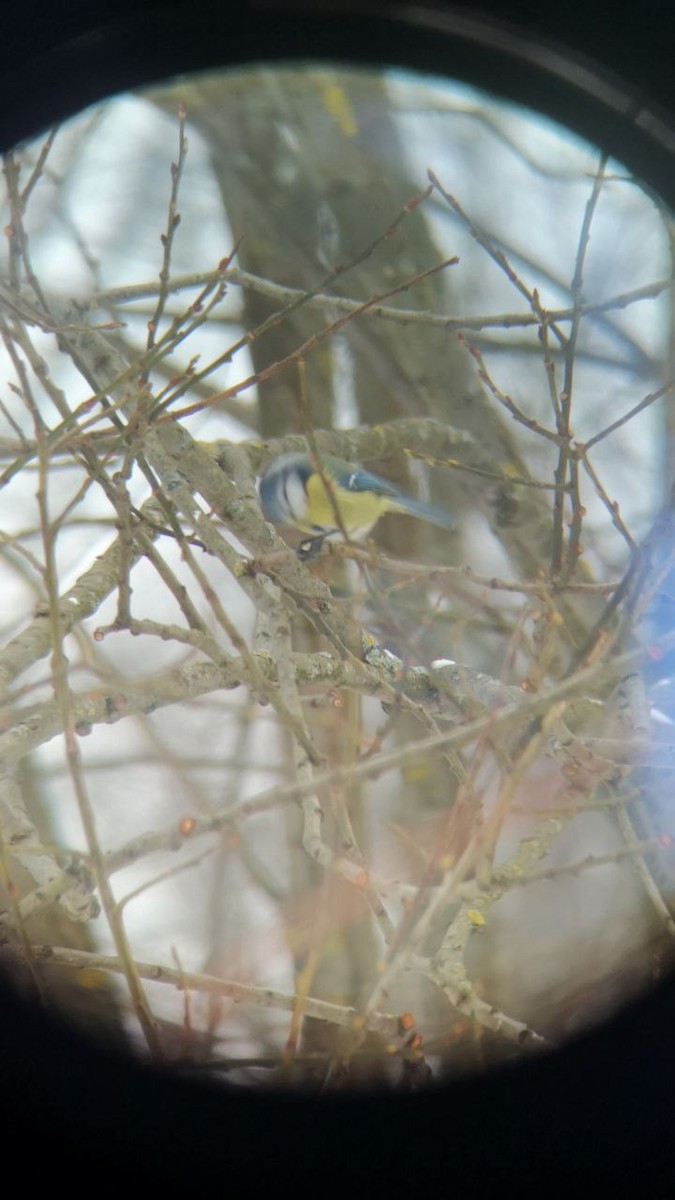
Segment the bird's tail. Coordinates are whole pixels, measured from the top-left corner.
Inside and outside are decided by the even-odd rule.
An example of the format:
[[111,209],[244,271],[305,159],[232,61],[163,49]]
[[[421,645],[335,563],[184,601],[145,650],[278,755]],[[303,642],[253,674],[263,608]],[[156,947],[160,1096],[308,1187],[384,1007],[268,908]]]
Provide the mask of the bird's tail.
[[400,511],[430,522],[442,528],[450,530],[456,528],[456,523],[449,513],[440,508],[409,497],[397,497],[395,508]]

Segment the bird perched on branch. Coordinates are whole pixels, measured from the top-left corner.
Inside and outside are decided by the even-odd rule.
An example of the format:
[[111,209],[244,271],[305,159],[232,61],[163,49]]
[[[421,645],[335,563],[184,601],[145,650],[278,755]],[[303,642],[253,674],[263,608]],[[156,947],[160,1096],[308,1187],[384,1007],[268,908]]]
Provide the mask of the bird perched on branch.
[[454,528],[454,520],[443,510],[408,496],[390,481],[331,455],[320,455],[321,470],[316,469],[308,453],[292,452],[280,456],[271,462],[263,473],[259,486],[260,501],[265,518],[276,525],[290,525],[311,536],[300,548],[302,557],[313,557],[326,539],[346,534],[351,539],[357,540],[365,536],[385,512],[407,513],[446,529]]

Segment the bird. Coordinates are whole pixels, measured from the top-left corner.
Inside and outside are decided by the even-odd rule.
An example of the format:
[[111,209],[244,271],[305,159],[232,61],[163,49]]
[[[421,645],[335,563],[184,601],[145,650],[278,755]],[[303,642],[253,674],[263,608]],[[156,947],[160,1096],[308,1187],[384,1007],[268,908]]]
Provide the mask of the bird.
[[326,540],[346,534],[350,540],[360,540],[368,534],[382,515],[388,512],[406,513],[449,530],[454,528],[455,522],[446,511],[408,496],[391,481],[332,455],[320,455],[321,473],[317,470],[308,454],[300,452],[290,452],[273,459],[262,474],[259,485],[259,497],[264,517],[273,524],[293,526],[311,537],[300,548],[302,557],[312,557]]

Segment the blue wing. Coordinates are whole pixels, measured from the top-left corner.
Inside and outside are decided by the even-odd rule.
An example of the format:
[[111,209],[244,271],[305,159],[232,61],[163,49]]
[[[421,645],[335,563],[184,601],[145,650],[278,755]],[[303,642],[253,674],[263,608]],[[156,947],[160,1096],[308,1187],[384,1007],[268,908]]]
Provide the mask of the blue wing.
[[338,481],[341,487],[352,492],[373,492],[377,494],[394,498],[404,498],[396,486],[389,481],[362,469],[358,468],[341,476]]
[[341,487],[352,492],[370,492],[391,499],[390,509],[406,513],[428,521],[444,529],[452,529],[456,526],[453,518],[445,510],[410,497],[398,489],[392,482],[360,468],[355,469],[340,476],[338,481]]

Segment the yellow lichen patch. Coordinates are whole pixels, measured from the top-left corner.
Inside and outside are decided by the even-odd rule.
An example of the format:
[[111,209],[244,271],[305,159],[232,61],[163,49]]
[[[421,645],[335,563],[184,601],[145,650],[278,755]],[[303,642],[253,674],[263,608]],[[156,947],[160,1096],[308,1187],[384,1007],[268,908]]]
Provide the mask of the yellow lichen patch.
[[104,971],[91,967],[93,968],[85,968],[77,972],[77,981],[80,986],[89,990],[100,990],[108,986],[108,976]]
[[405,784],[412,784],[424,782],[430,778],[432,774],[432,768],[428,762],[419,761],[404,768],[402,773]]
[[456,860],[454,855],[450,854],[445,854],[440,859],[437,866],[442,870],[446,871],[452,869]]
[[470,923],[476,927],[481,927],[485,925],[486,919],[483,913],[476,909],[469,909],[466,914]]
[[357,127],[350,102],[343,88],[336,84],[329,84],[323,90],[324,103],[327,110],[336,121],[342,134],[346,137],[354,137],[357,131]]
[[502,463],[504,474],[507,478],[520,478],[522,474],[522,469],[515,464],[510,462]]

